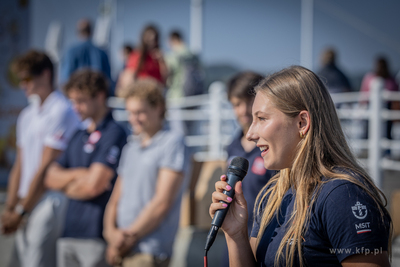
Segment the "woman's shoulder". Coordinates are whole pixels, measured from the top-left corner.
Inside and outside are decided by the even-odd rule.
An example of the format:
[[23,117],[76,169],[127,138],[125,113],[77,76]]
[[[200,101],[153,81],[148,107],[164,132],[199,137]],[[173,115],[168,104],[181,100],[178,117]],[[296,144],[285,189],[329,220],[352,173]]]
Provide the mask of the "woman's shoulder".
[[322,182],[320,188],[316,191],[317,195],[316,204],[319,207],[324,207],[327,201],[334,203],[342,203],[347,200],[350,201],[357,199],[362,199],[369,202],[374,202],[372,195],[373,191],[371,187],[372,183],[368,181],[368,178],[362,176],[362,175],[350,170],[343,169],[339,169],[335,172],[346,175],[348,177],[340,177],[326,178],[322,178]]

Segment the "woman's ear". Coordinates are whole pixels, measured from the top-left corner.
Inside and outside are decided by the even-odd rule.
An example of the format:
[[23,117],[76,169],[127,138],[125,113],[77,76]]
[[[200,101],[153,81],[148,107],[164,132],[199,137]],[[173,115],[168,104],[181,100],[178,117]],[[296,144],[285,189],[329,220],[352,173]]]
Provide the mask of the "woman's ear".
[[303,110],[303,111],[300,112],[298,116],[299,116],[300,121],[299,122],[299,130],[301,134],[301,135],[305,136],[307,133],[310,127],[310,116],[308,111]]

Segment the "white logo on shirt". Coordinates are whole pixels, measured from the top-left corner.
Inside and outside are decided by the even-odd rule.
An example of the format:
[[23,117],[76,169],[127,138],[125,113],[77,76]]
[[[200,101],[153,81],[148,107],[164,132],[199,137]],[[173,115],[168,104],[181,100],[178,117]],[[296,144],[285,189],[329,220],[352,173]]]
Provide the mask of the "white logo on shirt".
[[357,219],[362,219],[366,218],[368,212],[366,206],[367,205],[362,205],[358,200],[355,205],[351,207],[353,214]]
[[363,234],[361,233],[371,232],[370,222],[365,222],[361,223],[355,224],[355,228],[357,232],[357,234]]
[[90,134],[88,141],[88,142],[92,144],[96,144],[99,141],[101,137],[101,132],[99,131],[94,131],[94,132]]
[[94,150],[94,145],[90,144],[91,143],[86,143],[83,147],[84,152],[86,152],[88,154],[92,153]]
[[117,161],[117,160],[119,153],[120,150],[119,149],[117,146],[113,146],[113,148],[112,146],[107,157],[107,161],[111,164],[115,164]]

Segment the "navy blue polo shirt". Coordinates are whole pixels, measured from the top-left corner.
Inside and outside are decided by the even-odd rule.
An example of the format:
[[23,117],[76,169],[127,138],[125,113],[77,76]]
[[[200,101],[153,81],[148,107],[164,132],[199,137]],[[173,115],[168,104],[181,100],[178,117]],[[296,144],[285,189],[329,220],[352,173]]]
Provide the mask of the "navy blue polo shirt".
[[266,170],[264,166],[264,161],[261,156],[261,152],[259,148],[255,147],[252,151],[246,152],[242,146],[241,141],[242,136],[243,138],[243,132],[241,131],[237,134],[236,134],[231,144],[227,147],[228,159],[228,166],[232,159],[237,156],[245,158],[249,161],[249,169],[247,174],[242,182],[243,193],[245,198],[247,202],[248,214],[248,233],[250,234],[252,228],[253,222],[253,212],[255,200],[257,196],[260,191],[266,184],[273,175],[275,175],[276,171]]
[[[312,208],[310,221],[303,237],[302,250],[305,266],[343,266],[339,264],[348,256],[356,254],[376,254],[388,250],[389,230],[390,217],[386,212],[383,220],[375,202],[361,187],[348,181],[336,179],[328,181],[322,185]],[[259,266],[274,266],[275,257],[282,239],[289,225],[288,221],[293,212],[295,200],[295,192],[290,188],[284,196],[278,217],[275,216],[266,228],[257,249],[256,258]],[[255,219],[251,237],[257,237],[261,221],[261,213],[257,212]],[[265,208],[268,199],[268,195],[261,205],[261,210]],[[286,266],[284,257],[278,266]],[[293,266],[299,266],[298,255]],[[286,251],[284,247],[283,256]]]
[[[115,174],[112,180],[112,185],[114,185],[116,178],[116,169],[118,165],[122,148],[126,143],[127,137],[125,132],[122,127],[115,122],[110,111],[92,134],[84,130],[78,130],[74,135],[70,141],[67,148],[57,161],[63,168],[74,168],[81,167],[88,168],[93,163],[100,163],[105,165],[114,170]],[[111,194],[112,187],[95,198],[88,200],[79,200],[69,199],[64,230],[63,237],[82,238],[102,238],[104,210]]]

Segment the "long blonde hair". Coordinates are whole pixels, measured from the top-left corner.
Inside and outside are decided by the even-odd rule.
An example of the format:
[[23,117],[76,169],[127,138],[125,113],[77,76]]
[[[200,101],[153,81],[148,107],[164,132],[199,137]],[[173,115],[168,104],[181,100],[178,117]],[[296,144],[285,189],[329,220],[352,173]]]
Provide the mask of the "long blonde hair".
[[[277,217],[284,194],[292,187],[295,193],[294,211],[290,218],[290,224],[280,244],[275,259],[276,265],[284,255],[283,251],[286,245],[285,257],[287,266],[293,265],[296,251],[298,252],[300,265],[303,265],[301,246],[307,223],[310,219],[310,212],[316,198],[312,195],[317,192],[325,182],[335,179],[341,179],[349,181],[361,187],[371,196],[378,206],[383,221],[384,215],[388,213],[385,208],[387,202],[385,196],[375,185],[363,168],[359,166],[346,141],[332,100],[328,91],[321,81],[312,71],[300,66],[292,66],[268,77],[261,81],[255,89],[256,93],[265,94],[278,110],[290,117],[294,117],[304,110],[309,111],[310,121],[310,127],[305,137],[298,144],[292,167],[282,170],[270,180],[258,196],[256,203],[261,203],[255,207],[254,215],[263,211],[260,229],[257,238],[257,246],[258,246],[266,227],[275,215]],[[267,195],[269,195],[265,209],[261,210],[261,204]],[[350,174],[334,172],[337,167],[343,168]],[[361,180],[354,177],[355,176],[361,177]]]

